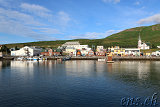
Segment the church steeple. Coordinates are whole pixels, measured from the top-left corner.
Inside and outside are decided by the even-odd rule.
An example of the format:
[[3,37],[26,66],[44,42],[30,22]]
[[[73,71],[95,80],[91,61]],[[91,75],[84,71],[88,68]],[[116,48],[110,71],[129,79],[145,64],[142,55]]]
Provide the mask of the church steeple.
[[140,36],[140,31],[139,33],[139,37],[138,44],[138,48],[141,49],[142,45],[141,37]]

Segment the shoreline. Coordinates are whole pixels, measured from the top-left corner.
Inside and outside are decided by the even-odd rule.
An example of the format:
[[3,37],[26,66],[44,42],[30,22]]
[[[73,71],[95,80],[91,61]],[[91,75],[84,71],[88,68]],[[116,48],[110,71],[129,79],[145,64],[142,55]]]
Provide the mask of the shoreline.
[[[160,61],[160,57],[146,57],[142,56],[140,57],[112,57],[113,61],[139,61],[143,60],[156,61]],[[93,56],[91,57],[71,57],[71,60],[92,60],[105,59],[108,57],[104,56]],[[43,57],[48,59],[46,60],[55,60],[60,59],[66,57],[64,56],[60,56],[58,57]],[[13,59],[18,57],[0,57],[0,60],[15,60]]]

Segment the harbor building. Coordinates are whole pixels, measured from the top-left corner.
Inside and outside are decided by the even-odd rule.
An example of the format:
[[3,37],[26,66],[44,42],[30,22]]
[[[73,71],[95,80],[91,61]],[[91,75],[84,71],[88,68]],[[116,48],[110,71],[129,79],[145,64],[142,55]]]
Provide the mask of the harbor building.
[[109,54],[113,55],[114,56],[140,56],[140,49],[136,48],[121,48],[118,46],[113,47],[112,45],[111,49],[109,46],[108,50]]
[[[74,41],[72,42],[67,42],[61,46],[64,51],[62,52],[67,53],[73,56],[80,55],[84,56],[88,55],[88,52],[92,49],[88,47],[90,46],[86,45],[80,45],[79,41]],[[80,52],[82,54],[77,54],[77,52]]]
[[152,52],[152,56],[160,56],[160,50],[159,50],[155,52]]
[[41,51],[41,49],[36,47],[32,47],[26,46],[22,48],[20,48],[20,49],[15,51],[11,51],[11,56],[39,56]]
[[62,51],[59,49],[49,49],[47,50],[43,50],[41,51],[41,55],[46,56],[57,56],[62,55]]
[[97,46],[96,55],[97,56],[105,56],[106,54],[106,48],[105,50],[103,46]]
[[120,56],[124,56],[125,54],[125,49],[123,48],[119,48],[117,49],[118,48],[114,49],[114,55]]
[[125,48],[125,55],[128,56],[140,56],[140,49],[136,48]]
[[65,51],[64,52],[69,54],[71,56],[76,56],[77,52],[76,48],[74,47],[66,47]]
[[97,46],[97,51],[99,51],[103,50],[103,46]]
[[1,51],[0,53],[0,57],[3,57],[3,53]]

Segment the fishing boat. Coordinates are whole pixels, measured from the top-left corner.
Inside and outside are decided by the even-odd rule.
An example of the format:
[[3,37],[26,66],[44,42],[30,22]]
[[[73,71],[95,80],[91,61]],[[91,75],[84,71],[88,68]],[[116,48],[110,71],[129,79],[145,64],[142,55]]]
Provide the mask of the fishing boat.
[[103,62],[107,60],[104,58],[99,58],[98,61],[102,61]]
[[32,61],[34,59],[32,57],[28,57],[27,60]]
[[107,59],[106,63],[114,63],[114,61],[112,59],[112,54],[110,54],[107,56]]
[[15,60],[21,61],[24,60],[24,57],[19,57]]
[[36,57],[35,58],[34,56],[33,61],[38,61],[40,59]]

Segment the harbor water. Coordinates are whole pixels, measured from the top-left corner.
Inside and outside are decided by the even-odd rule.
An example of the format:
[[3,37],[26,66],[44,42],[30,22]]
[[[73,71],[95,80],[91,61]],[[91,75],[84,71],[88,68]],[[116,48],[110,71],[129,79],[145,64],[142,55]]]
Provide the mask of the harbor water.
[[160,107],[160,102],[159,97],[160,93],[160,61],[117,61],[113,63],[99,62],[95,60],[80,60],[60,61],[51,60],[47,61],[0,61],[0,107],[122,107],[122,98],[136,98],[138,97],[142,99],[142,101],[149,96],[151,97],[155,93],[157,93],[157,101]]

